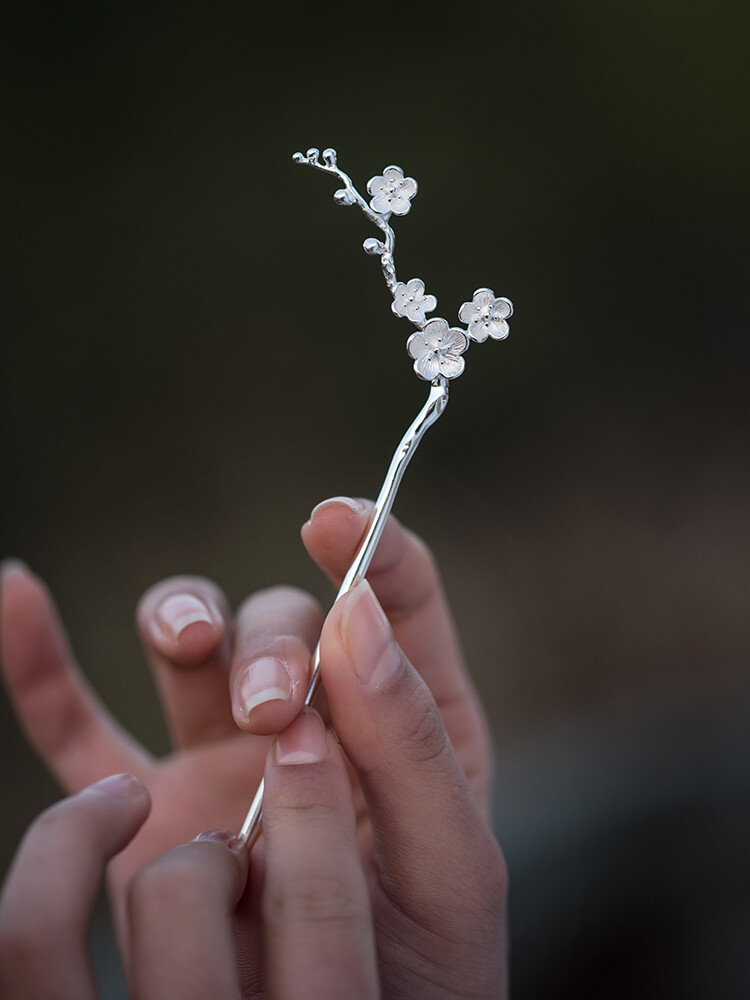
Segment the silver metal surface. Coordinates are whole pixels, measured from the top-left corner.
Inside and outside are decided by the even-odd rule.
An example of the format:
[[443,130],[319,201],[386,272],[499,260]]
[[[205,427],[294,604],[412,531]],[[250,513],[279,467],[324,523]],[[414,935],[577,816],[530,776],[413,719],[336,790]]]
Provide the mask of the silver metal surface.
[[[414,362],[414,369],[419,377],[431,383],[428,399],[404,435],[395,452],[375,505],[373,516],[364,539],[342,582],[337,599],[357,585],[366,575],[391,510],[404,472],[426,430],[437,420],[447,405],[449,380],[458,377],[465,368],[463,356],[471,340],[481,342],[489,337],[496,340],[504,339],[509,331],[507,320],[514,310],[509,299],[498,297],[487,287],[475,290],[471,302],[464,302],[459,311],[459,318],[468,328],[452,327],[443,317],[425,318],[438,305],[435,296],[426,294],[424,282],[417,277],[401,283],[397,278],[394,259],[395,235],[389,221],[393,215],[407,215],[418,189],[416,180],[405,176],[400,167],[392,165],[368,181],[367,192],[372,196],[369,205],[346,174],[338,167],[336,150],[311,148],[305,154],[295,153],[292,160],[337,177],[344,185],[334,193],[335,202],[344,206],[357,205],[367,218],[381,230],[384,239],[367,238],[362,246],[369,255],[380,256],[384,279],[393,298],[392,311],[396,316],[408,319],[418,330],[407,339],[407,352]],[[262,780],[238,836],[250,847],[258,836],[262,815],[264,784]],[[304,705],[311,705],[320,684],[320,648],[318,644],[312,658],[310,679]]]

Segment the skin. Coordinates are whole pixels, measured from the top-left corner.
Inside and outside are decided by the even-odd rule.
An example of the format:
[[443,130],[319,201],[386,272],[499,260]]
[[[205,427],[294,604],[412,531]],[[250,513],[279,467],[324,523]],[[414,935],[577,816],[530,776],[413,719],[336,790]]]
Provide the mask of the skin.
[[[264,833],[252,851],[238,904],[230,878],[221,904],[239,943],[233,997],[504,997],[506,993],[505,902],[507,880],[502,856],[488,826],[491,747],[484,720],[466,672],[433,559],[423,543],[391,517],[367,577],[369,581],[339,600],[326,618],[310,596],[285,586],[254,594],[232,615],[218,587],[197,577],[172,578],[148,590],[138,606],[137,623],[173,737],[174,753],[158,761],[119,728],[90,690],[75,664],[49,594],[40,581],[21,566],[4,571],[0,599],[0,631],[4,680],[26,735],[64,786],[74,792],[112,772],[130,771],[149,789],[153,808],[140,829],[108,864],[108,880],[121,945],[132,982],[147,976],[138,996],[150,996],[150,966],[161,964],[143,950],[165,934],[180,984],[161,983],[161,995],[192,996],[185,961],[195,956],[168,929],[205,905],[204,891],[176,900],[153,887],[155,865],[165,879],[163,854],[207,825],[238,830],[265,764]],[[337,584],[343,576],[371,517],[371,503],[336,499],[317,506],[301,535],[310,554]],[[326,736],[317,713],[301,711],[311,651],[320,635],[325,702],[320,709],[339,737]],[[276,674],[279,684],[264,685],[277,695],[243,710],[243,672],[259,660],[261,678]],[[165,911],[149,926],[147,900],[162,900]]]

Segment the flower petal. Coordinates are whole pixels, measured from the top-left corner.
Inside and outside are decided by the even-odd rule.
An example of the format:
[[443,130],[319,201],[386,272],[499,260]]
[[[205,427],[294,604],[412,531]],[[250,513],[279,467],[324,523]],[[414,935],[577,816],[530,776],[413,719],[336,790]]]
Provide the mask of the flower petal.
[[435,296],[431,294],[424,296],[422,303],[422,309],[425,313],[433,311],[437,305],[437,300]]
[[378,214],[385,214],[392,211],[390,200],[386,196],[378,195],[370,200],[370,206],[372,211]]
[[451,356],[442,359],[440,365],[440,371],[445,377],[450,379],[458,377],[464,371],[465,365],[464,357],[458,356],[455,357]]
[[381,193],[385,187],[385,182],[382,176],[378,175],[369,179],[367,183],[367,190],[370,195],[376,195]]
[[406,215],[410,211],[411,205],[408,199],[402,198],[397,194],[394,194],[392,198],[390,211],[391,210],[394,215],[401,216]]
[[488,329],[481,319],[478,319],[470,324],[468,330],[468,334],[471,339],[478,343],[482,343],[487,340],[488,333]]
[[490,337],[496,340],[504,340],[509,334],[509,324],[504,320],[499,320],[492,323],[489,332]]
[[431,354],[415,361],[414,365],[414,369],[419,376],[428,381],[433,381],[441,372],[440,365],[437,359]]
[[471,323],[476,317],[478,313],[478,309],[473,302],[464,302],[458,311],[458,316],[461,321],[467,324]]
[[450,328],[442,339],[442,346],[453,354],[459,355],[467,349],[468,345],[468,341],[466,336],[463,331],[457,328]]
[[411,199],[416,195],[418,187],[416,180],[410,177],[406,177],[402,182],[399,188],[399,194],[407,199]]
[[429,320],[426,324],[422,332],[424,336],[429,343],[433,347],[437,345],[438,338],[444,337],[448,332],[449,326],[446,320],[442,318],[436,317]]
[[473,295],[473,303],[478,309],[482,309],[489,305],[494,304],[495,298],[494,293],[492,290],[485,288],[480,288],[475,291]]
[[424,282],[418,278],[412,278],[406,284],[406,288],[407,294],[415,296],[420,295],[424,293]]
[[408,339],[406,346],[408,355],[416,360],[420,359],[432,350],[432,346],[426,342],[423,331],[412,334]]
[[385,183],[390,183],[402,181],[404,177],[403,169],[395,165],[388,165],[383,171],[382,177]]
[[513,313],[512,303],[506,297],[499,297],[495,299],[492,311],[493,317],[502,320],[509,318]]
[[399,282],[394,288],[393,292],[394,300],[392,303],[392,310],[396,316],[403,317],[404,315],[404,309],[408,302],[403,283]]

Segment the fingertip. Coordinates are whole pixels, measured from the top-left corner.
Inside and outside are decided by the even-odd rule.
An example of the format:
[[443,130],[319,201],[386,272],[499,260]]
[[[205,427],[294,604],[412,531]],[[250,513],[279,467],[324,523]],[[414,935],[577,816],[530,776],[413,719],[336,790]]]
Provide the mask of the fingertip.
[[208,584],[202,585],[201,580],[177,579],[158,584],[146,593],[139,604],[136,617],[145,640],[170,661],[180,666],[188,667],[201,665],[209,659],[221,644],[226,634],[225,616]]
[[106,777],[88,786],[81,794],[96,794],[103,795],[109,798],[118,800],[135,799],[150,799],[150,795],[147,789],[135,775],[126,772]]
[[237,901],[243,893],[247,879],[249,868],[249,853],[246,843],[231,831],[224,829],[213,829],[200,832],[192,844],[208,844],[217,846],[222,849],[233,859],[235,876],[234,888],[231,894],[233,901]]
[[329,734],[321,717],[315,709],[306,706],[286,729],[280,733],[272,748],[272,759],[274,764],[281,766],[319,763],[327,756],[331,743]]
[[318,504],[313,510],[310,518],[303,526],[301,532],[302,541],[312,559],[336,582],[340,581],[349,565],[367,529],[372,512],[373,505],[370,501],[356,500],[346,497],[335,497]]
[[346,496],[336,496],[325,500],[319,503],[314,507],[308,520],[303,526],[303,530],[309,526],[322,523],[331,517],[340,517],[342,513],[354,518],[358,518],[366,512],[366,505],[362,501]]
[[0,610],[3,626],[16,609],[16,599],[21,593],[19,586],[22,590],[30,578],[31,574],[26,564],[19,560],[13,559],[4,559],[0,565]]
[[3,605],[17,597],[23,596],[24,592],[28,593],[34,591],[46,596],[47,590],[43,583],[30,569],[27,564],[18,559],[4,559],[0,565],[0,586],[2,590]]
[[335,540],[343,531],[347,537],[355,530],[359,537],[369,516],[370,508],[367,502],[343,496],[326,499],[314,507],[309,519],[302,527],[301,532],[304,544],[308,547],[323,544],[331,538]]
[[[109,835],[116,838],[117,843],[114,849],[118,850],[127,843],[150,814],[152,802],[148,789],[136,776],[128,772],[108,776],[87,786],[73,798],[92,807],[102,818],[107,817],[105,825],[110,831]],[[115,820],[118,826],[111,826]]]
[[40,677],[49,675],[69,654],[67,643],[52,595],[43,580],[29,569],[21,560],[4,560],[0,577],[0,657],[6,678],[13,687],[17,684],[30,685]]
[[234,649],[230,677],[232,711],[236,724],[244,731],[258,735],[275,735],[288,726],[301,710],[309,683],[312,650],[316,644],[324,618],[320,605],[309,594],[292,587],[273,587],[250,596],[239,608],[236,619]]
[[246,862],[248,853],[246,844],[234,833],[225,829],[213,829],[203,831],[194,838],[194,843],[208,843],[217,844],[225,848],[233,855],[240,859],[241,861]]
[[269,735],[277,733],[288,725],[298,713],[302,700],[302,686],[300,682],[295,683],[294,672],[290,664],[275,655],[265,654],[255,659],[242,669],[235,681],[232,700],[233,717],[239,728],[256,735]]
[[204,600],[192,593],[175,593],[167,596],[158,604],[155,610],[155,620],[167,637],[177,642],[185,631],[191,626],[203,624],[213,627],[214,623],[211,611]]
[[0,580],[4,581],[15,575],[26,576],[32,575],[28,565],[20,559],[12,558],[7,558],[0,562]]

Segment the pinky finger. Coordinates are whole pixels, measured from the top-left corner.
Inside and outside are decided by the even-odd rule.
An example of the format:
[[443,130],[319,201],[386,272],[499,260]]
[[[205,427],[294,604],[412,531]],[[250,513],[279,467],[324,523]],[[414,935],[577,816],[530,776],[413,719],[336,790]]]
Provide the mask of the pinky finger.
[[88,1000],[97,996],[87,957],[88,927],[106,862],[131,840],[149,813],[150,799],[144,787],[131,775],[117,775],[103,780],[54,806],[38,817],[29,829],[14,860],[0,900],[0,995],[6,1000],[40,1000],[54,997],[64,1000]]

